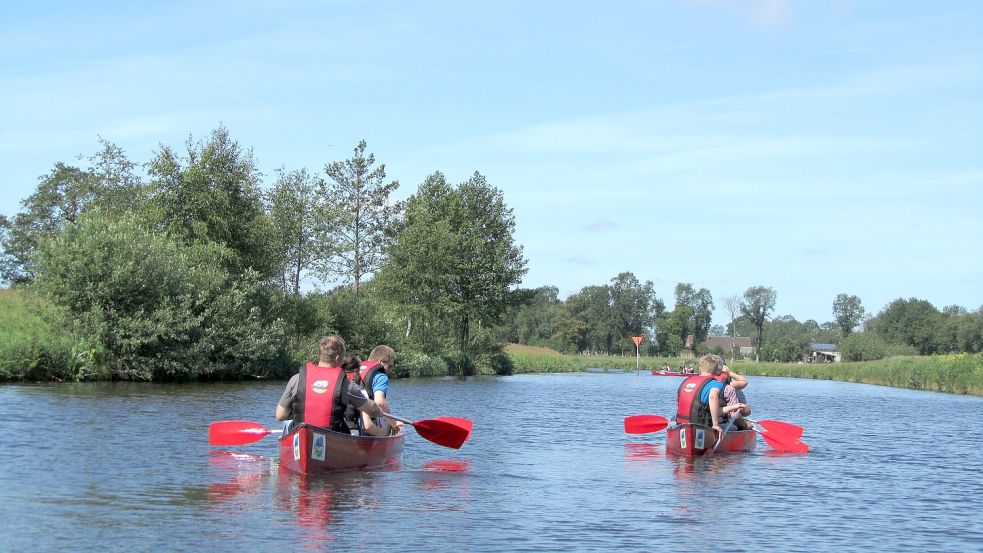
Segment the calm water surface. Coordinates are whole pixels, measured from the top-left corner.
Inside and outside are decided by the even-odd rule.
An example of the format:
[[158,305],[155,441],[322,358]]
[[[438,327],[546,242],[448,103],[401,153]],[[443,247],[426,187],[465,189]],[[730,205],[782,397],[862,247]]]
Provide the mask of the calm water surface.
[[276,442],[272,437],[238,448],[209,448],[206,437],[208,422],[235,419],[254,420],[273,427],[272,412],[284,383],[180,386],[115,383],[0,387],[0,551],[510,551],[666,551],[719,549],[729,551],[983,551],[983,440],[978,431],[983,399],[835,382],[751,377],[747,395],[757,416],[802,424],[811,454],[777,455],[760,439],[757,452],[688,461],[664,454],[664,433],[633,437],[623,434],[622,419],[629,414],[671,415],[678,378],[586,373],[487,378],[396,381],[391,397],[396,414],[416,420],[444,415],[471,418],[476,424],[471,440],[459,451],[442,448],[410,433],[399,469],[305,478],[277,471]]

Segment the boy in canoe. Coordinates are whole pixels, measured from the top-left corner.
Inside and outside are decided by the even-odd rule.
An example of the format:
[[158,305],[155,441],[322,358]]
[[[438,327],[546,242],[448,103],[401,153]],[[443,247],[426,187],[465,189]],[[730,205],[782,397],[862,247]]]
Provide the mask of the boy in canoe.
[[275,417],[277,421],[291,420],[294,425],[304,422],[343,433],[350,433],[350,428],[344,418],[345,408],[350,406],[373,417],[382,417],[384,413],[378,405],[370,399],[361,387],[349,380],[341,366],[346,352],[345,343],[341,337],[336,335],[322,338],[318,345],[318,364],[308,363],[301,367],[300,372],[290,379],[275,409]]
[[751,415],[751,409],[748,405],[743,390],[748,384],[747,379],[729,368],[722,357],[716,356],[718,360],[717,368],[714,372],[714,377],[724,384],[723,396],[725,405],[724,412],[729,413],[731,422],[737,430],[748,430],[753,426],[743,418]]
[[[386,345],[378,345],[371,351],[367,360],[360,366],[358,374],[354,381],[366,390],[370,398],[374,401],[387,413],[392,411],[387,398],[390,385],[390,377],[396,361],[396,353],[392,348]],[[383,429],[397,428],[401,424],[392,419],[386,418],[381,421]]]

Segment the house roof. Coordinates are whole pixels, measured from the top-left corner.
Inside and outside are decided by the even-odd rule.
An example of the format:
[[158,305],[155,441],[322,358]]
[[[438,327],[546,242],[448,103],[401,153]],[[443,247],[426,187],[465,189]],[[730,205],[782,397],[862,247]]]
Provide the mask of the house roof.
[[[732,337],[728,336],[708,336],[704,343],[705,347],[709,350],[712,350],[719,346],[722,349],[726,351],[730,349],[732,344]],[[751,337],[739,337],[733,338],[735,346],[741,348],[748,348],[752,347]]]
[[811,351],[827,351],[832,352],[836,351],[836,347],[834,344],[824,343],[810,343],[810,347]]

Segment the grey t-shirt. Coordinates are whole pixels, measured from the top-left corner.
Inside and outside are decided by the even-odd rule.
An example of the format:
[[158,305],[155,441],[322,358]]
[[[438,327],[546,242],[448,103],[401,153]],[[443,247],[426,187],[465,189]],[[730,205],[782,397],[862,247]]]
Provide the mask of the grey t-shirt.
[[[341,400],[343,405],[350,405],[360,410],[364,407],[368,399],[367,394],[360,386],[350,381],[347,378],[342,380],[342,387]],[[289,415],[292,415],[292,403],[298,392],[300,375],[299,373],[292,376],[287,385],[278,403],[278,405],[286,409]]]

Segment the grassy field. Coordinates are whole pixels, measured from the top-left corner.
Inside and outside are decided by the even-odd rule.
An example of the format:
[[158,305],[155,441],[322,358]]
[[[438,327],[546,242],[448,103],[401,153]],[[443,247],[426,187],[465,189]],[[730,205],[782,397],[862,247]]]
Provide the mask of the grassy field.
[[[983,396],[983,354],[963,354],[895,357],[876,361],[828,364],[797,364],[738,362],[733,365],[734,370],[750,376],[774,376],[843,381],[914,389]],[[516,373],[575,372],[593,368],[601,368],[610,370],[635,371],[636,363],[634,356],[592,356],[564,355],[551,349],[514,345],[508,345],[507,351],[515,366]],[[681,361],[675,358],[642,357],[639,361],[640,370],[657,369],[666,361],[675,369]],[[695,365],[695,360],[689,359],[690,366]]]
[[0,289],[0,381],[54,381],[94,379],[100,377],[95,372],[93,358],[95,352],[84,345],[64,326],[64,315],[55,307],[29,291],[22,290]]

